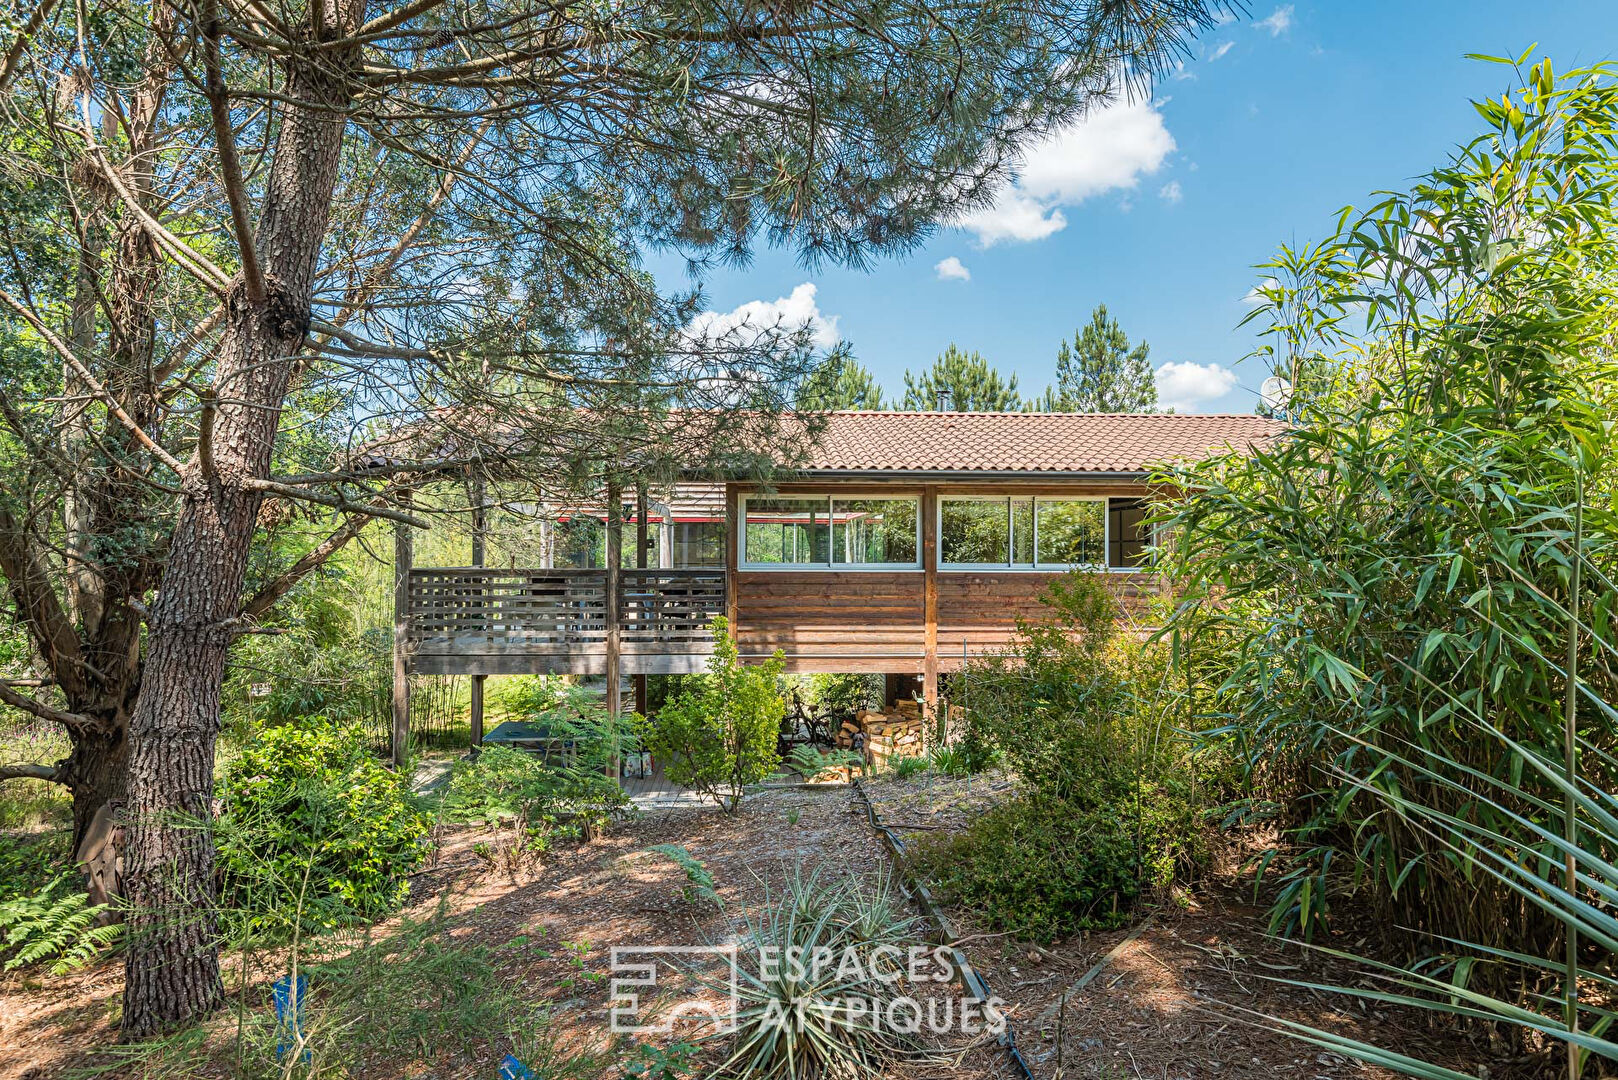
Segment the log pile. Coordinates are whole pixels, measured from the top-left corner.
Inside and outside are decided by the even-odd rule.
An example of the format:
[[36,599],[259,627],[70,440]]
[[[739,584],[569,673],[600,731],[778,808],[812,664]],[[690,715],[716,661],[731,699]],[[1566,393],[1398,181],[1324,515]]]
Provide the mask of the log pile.
[[855,745],[857,736],[862,736],[861,740],[868,762],[878,768],[886,767],[892,758],[921,756],[923,752],[923,725],[920,704],[915,702],[902,702],[895,707],[884,711],[864,710],[857,712],[852,720],[844,720],[836,736],[836,745],[848,749]]

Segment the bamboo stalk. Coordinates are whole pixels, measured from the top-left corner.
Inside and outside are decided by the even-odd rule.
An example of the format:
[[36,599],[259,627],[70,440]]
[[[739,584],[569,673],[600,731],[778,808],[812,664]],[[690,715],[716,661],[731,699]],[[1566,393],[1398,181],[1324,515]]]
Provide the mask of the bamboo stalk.
[[[1583,524],[1582,461],[1576,440],[1574,445],[1575,489],[1573,552],[1570,581],[1570,609],[1564,718],[1564,765],[1568,786],[1564,794],[1564,837],[1568,844],[1564,859],[1564,887],[1570,896],[1576,896],[1577,880],[1574,854],[1578,831],[1574,788],[1577,778],[1576,757],[1579,627],[1581,605]],[[1566,938],[1566,967],[1564,985],[1564,1018],[1570,1034],[1578,1029],[1578,935],[1576,922],[1569,920]],[[1580,1047],[1569,1039],[1566,1043],[1568,1077],[1572,1080],[1578,1080],[1581,1070]]]

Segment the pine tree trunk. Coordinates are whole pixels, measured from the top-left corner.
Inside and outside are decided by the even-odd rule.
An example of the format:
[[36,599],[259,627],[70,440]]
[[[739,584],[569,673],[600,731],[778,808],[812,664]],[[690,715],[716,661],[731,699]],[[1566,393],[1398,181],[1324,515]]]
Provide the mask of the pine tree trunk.
[[[123,1019],[124,1038],[145,1036],[193,1022],[218,1006],[222,998],[215,927],[214,851],[209,831],[176,821],[176,817],[209,818],[222,681],[262,494],[247,482],[268,476],[280,411],[294,363],[308,331],[315,269],[337,178],[349,86],[341,73],[354,56],[332,49],[318,63],[296,57],[288,63],[286,98],[323,107],[287,106],[263,203],[256,244],[264,276],[262,296],[255,297],[241,278],[232,283],[215,383],[219,404],[211,432],[211,470],[199,452],[182,477],[183,498],[162,582],[148,621],[148,650],[139,700],[131,725],[124,885],[129,904]],[[343,12],[345,26],[357,16],[357,9]]]
[[109,731],[71,732],[72,750],[67,763],[66,781],[72,796],[73,820],[72,850],[77,852],[87,829],[98,811],[108,802],[121,798],[124,785],[128,745],[125,726],[120,722]]

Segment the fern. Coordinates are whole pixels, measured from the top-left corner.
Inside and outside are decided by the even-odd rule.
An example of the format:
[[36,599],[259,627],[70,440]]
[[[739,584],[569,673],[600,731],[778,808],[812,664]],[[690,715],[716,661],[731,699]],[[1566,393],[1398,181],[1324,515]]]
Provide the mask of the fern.
[[9,971],[51,959],[50,973],[57,975],[88,964],[103,950],[112,946],[121,934],[121,924],[98,925],[99,918],[109,908],[106,904],[90,905],[87,893],[63,890],[65,873],[36,893],[0,903],[0,954],[10,953],[2,968]]
[[682,895],[689,903],[701,899],[712,902],[716,907],[723,908],[723,901],[716,889],[716,881],[706,867],[682,846],[673,844],[652,845],[648,850],[661,854],[680,867],[686,874],[688,885],[683,888]]

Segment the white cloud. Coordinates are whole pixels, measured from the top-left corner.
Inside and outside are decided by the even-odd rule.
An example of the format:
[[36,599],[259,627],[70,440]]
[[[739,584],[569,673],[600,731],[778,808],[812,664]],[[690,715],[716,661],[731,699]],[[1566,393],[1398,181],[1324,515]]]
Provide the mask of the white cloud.
[[1234,12],[1227,10],[1220,10],[1214,14],[1213,21],[1216,26],[1223,26],[1235,21],[1237,17]]
[[1052,133],[1029,150],[1014,183],[1006,188],[993,206],[962,217],[955,224],[975,233],[983,247],[1007,240],[1029,241],[1041,239],[1065,228],[1067,221],[1060,207],[1076,205],[1091,197],[1115,190],[1135,189],[1141,176],[1158,170],[1176,146],[1154,101],[1119,99]]
[[1241,303],[1250,306],[1257,306],[1268,302],[1266,291],[1278,287],[1279,283],[1275,277],[1267,277],[1250,289],[1241,299]]
[[1272,37],[1278,37],[1291,28],[1293,23],[1294,5],[1288,4],[1278,7],[1267,17],[1254,23],[1255,28],[1268,31]]
[[949,256],[935,264],[934,269],[939,280],[947,280],[970,281],[971,277],[969,269],[955,256]]
[[1161,404],[1181,412],[1195,412],[1200,404],[1213,401],[1223,397],[1238,384],[1238,378],[1234,372],[1216,363],[1200,364],[1192,362],[1169,362],[1158,368],[1156,374],[1157,388]]
[[1171,204],[1179,203],[1183,197],[1183,190],[1178,180],[1172,180],[1160,188],[1158,194],[1165,201]]
[[1209,54],[1208,61],[1213,62],[1219,60],[1233,48],[1234,44],[1234,40],[1229,40],[1220,44]]
[[761,335],[769,333],[790,335],[807,326],[814,345],[825,350],[840,342],[836,316],[823,316],[816,301],[817,285],[806,282],[795,287],[790,294],[772,301],[755,300],[743,304],[728,313],[704,312],[696,316],[687,327],[687,332],[694,337],[717,339],[733,335],[737,344],[752,344]]

